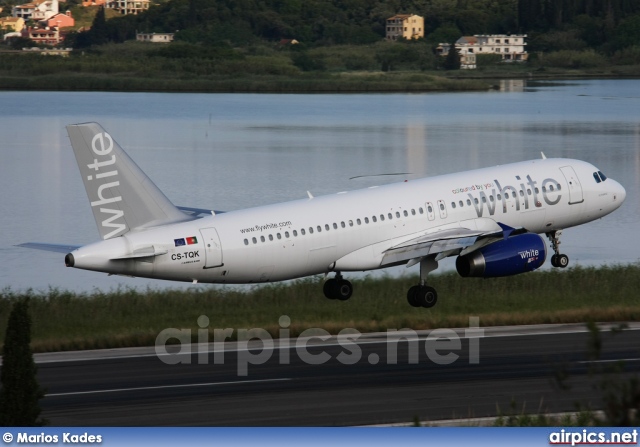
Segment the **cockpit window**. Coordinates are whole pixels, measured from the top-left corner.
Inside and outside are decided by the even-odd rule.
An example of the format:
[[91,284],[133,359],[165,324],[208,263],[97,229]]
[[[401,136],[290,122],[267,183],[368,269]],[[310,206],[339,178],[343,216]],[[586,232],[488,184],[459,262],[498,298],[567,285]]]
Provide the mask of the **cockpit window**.
[[598,171],[593,173],[594,178],[596,181],[596,183],[600,183],[601,181],[605,181],[607,178],[602,171]]

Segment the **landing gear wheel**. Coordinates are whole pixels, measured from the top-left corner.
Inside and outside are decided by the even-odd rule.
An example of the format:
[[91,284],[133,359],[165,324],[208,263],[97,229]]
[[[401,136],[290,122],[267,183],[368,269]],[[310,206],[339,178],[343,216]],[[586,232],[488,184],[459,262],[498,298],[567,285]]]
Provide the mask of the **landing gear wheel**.
[[407,295],[407,299],[409,303],[412,307],[421,307],[421,304],[417,302],[417,297],[420,286],[415,285],[417,286],[413,286],[408,290]]
[[336,278],[329,279],[324,283],[323,288],[323,292],[325,296],[329,299],[338,299],[342,301],[346,301],[351,297],[353,292],[353,288],[352,283],[347,280],[343,279],[341,275],[336,275]]
[[340,299],[338,300],[344,301],[348,300],[352,295],[353,291],[353,287],[351,283],[347,280],[341,279],[342,280],[337,280],[337,284],[334,290],[335,292],[335,298]]
[[559,267],[558,260],[558,255],[554,254],[551,258],[551,265],[554,267]]
[[410,288],[407,293],[407,299],[409,303],[412,307],[419,307],[430,308],[434,306],[437,302],[437,294],[436,290],[432,287],[424,285],[417,285]]
[[433,307],[437,302],[437,294],[436,290],[432,287],[428,286],[421,286],[416,294],[416,300],[422,307],[429,308]]
[[337,297],[336,288],[337,290],[338,283],[336,279],[329,279],[324,283],[323,288],[323,292],[326,298],[331,299],[336,299]]
[[569,259],[567,255],[563,254],[559,254],[561,255],[557,255],[557,257],[556,262],[558,267],[565,268],[567,267],[569,263]]

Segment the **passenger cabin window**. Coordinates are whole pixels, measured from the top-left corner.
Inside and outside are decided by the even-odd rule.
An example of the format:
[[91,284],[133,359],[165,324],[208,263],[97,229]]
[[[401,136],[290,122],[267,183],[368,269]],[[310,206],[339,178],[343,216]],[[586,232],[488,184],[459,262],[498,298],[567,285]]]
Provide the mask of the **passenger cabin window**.
[[412,209],[411,212],[411,214],[415,216],[416,214],[415,209]]
[[345,222],[343,221],[341,221],[341,227],[344,228],[345,228]]
[[452,208],[456,208],[456,206],[455,202],[451,202],[451,204]]
[[353,227],[353,224],[354,226],[353,220],[349,220],[349,226],[352,227]]
[[424,213],[423,209],[421,206],[419,209],[419,213],[422,214]]
[[408,213],[407,210],[404,210],[403,213],[404,217],[408,217]]
[[380,215],[380,220],[383,221],[385,220],[385,218],[383,214]]
[[442,203],[440,203],[439,208],[440,206],[440,210],[444,211],[445,209],[444,204]]
[[245,245],[249,245],[249,243],[248,238],[247,240],[245,237],[244,242]]
[[313,231],[314,233],[313,227],[309,227],[309,233],[312,234],[313,234]]
[[325,224],[325,230],[328,231],[330,230],[330,228],[328,224]]
[[293,236],[296,237],[297,237],[297,234],[298,236],[297,230],[293,230]]
[[376,216],[372,216],[372,220],[374,223],[378,221],[377,220]]
[[253,244],[257,244],[257,240],[254,236],[252,239]]
[[366,225],[367,223],[368,225],[369,221],[368,217],[365,217],[364,219]]
[[273,238],[273,234],[272,236],[270,233],[268,237],[270,241],[271,241],[275,240]]
[[399,218],[401,217],[399,212],[396,212],[396,217]]
[[428,208],[428,212],[431,213],[433,212],[433,210],[432,206],[429,205]]
[[361,220],[358,218],[356,221],[358,225],[361,225]]
[[469,199],[466,200],[468,206],[471,206],[471,200]]
[[333,223],[333,228],[336,229],[338,228],[337,223]]
[[261,242],[265,242],[265,237],[263,236],[260,237]]
[[280,240],[282,238],[281,233],[277,233],[277,239]]

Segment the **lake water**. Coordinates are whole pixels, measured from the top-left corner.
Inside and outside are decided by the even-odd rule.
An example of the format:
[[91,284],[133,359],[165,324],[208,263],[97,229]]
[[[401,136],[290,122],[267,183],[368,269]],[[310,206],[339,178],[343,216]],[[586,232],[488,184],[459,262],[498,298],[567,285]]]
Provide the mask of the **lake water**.
[[[468,93],[315,95],[10,92],[0,92],[0,267],[0,288],[47,290],[48,286],[78,291],[107,290],[118,286],[189,287],[178,283],[117,277],[65,268],[62,254],[15,248],[14,244],[30,241],[82,244],[98,240],[98,234],[66,133],[66,124],[91,121],[99,121],[175,204],[229,210],[306,197],[306,190],[319,195],[397,181],[537,158],[543,150],[547,157],[572,157],[589,161],[627,188],[627,199],[622,208],[604,219],[563,232],[562,248],[574,264],[591,265],[638,262],[640,245],[639,201],[640,167],[640,80],[589,80],[533,83],[504,82],[502,91]],[[376,176],[371,175],[406,172],[403,176]],[[391,274],[402,274],[405,268],[395,268]],[[443,268],[451,268],[453,262],[444,262]]]

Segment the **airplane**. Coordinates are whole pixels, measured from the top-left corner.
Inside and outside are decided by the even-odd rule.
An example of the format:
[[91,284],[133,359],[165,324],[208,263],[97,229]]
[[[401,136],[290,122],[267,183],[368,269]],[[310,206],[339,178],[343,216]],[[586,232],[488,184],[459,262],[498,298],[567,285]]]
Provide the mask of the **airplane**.
[[273,282],[321,274],[334,276],[324,282],[323,293],[329,299],[348,300],[353,294],[353,284],[342,276],[344,272],[365,271],[405,264],[407,268],[419,264],[420,281],[407,291],[410,306],[429,308],[437,304],[437,291],[427,283],[428,274],[438,268],[438,261],[456,255],[456,269],[462,277],[501,277],[534,271],[545,263],[547,250],[542,234],[546,235],[554,252],[550,263],[555,267],[566,268],[570,259],[558,249],[562,230],[601,218],[619,208],[625,200],[626,190],[591,164],[576,159],[548,158],[520,162],[316,197],[308,192],[305,199],[227,212],[198,208],[175,206],[98,123],[85,123],[66,126],[100,235],[103,240],[83,246],[42,243],[25,243],[18,246],[67,253],[64,260],[67,267],[120,275],[202,283],[240,284]]

